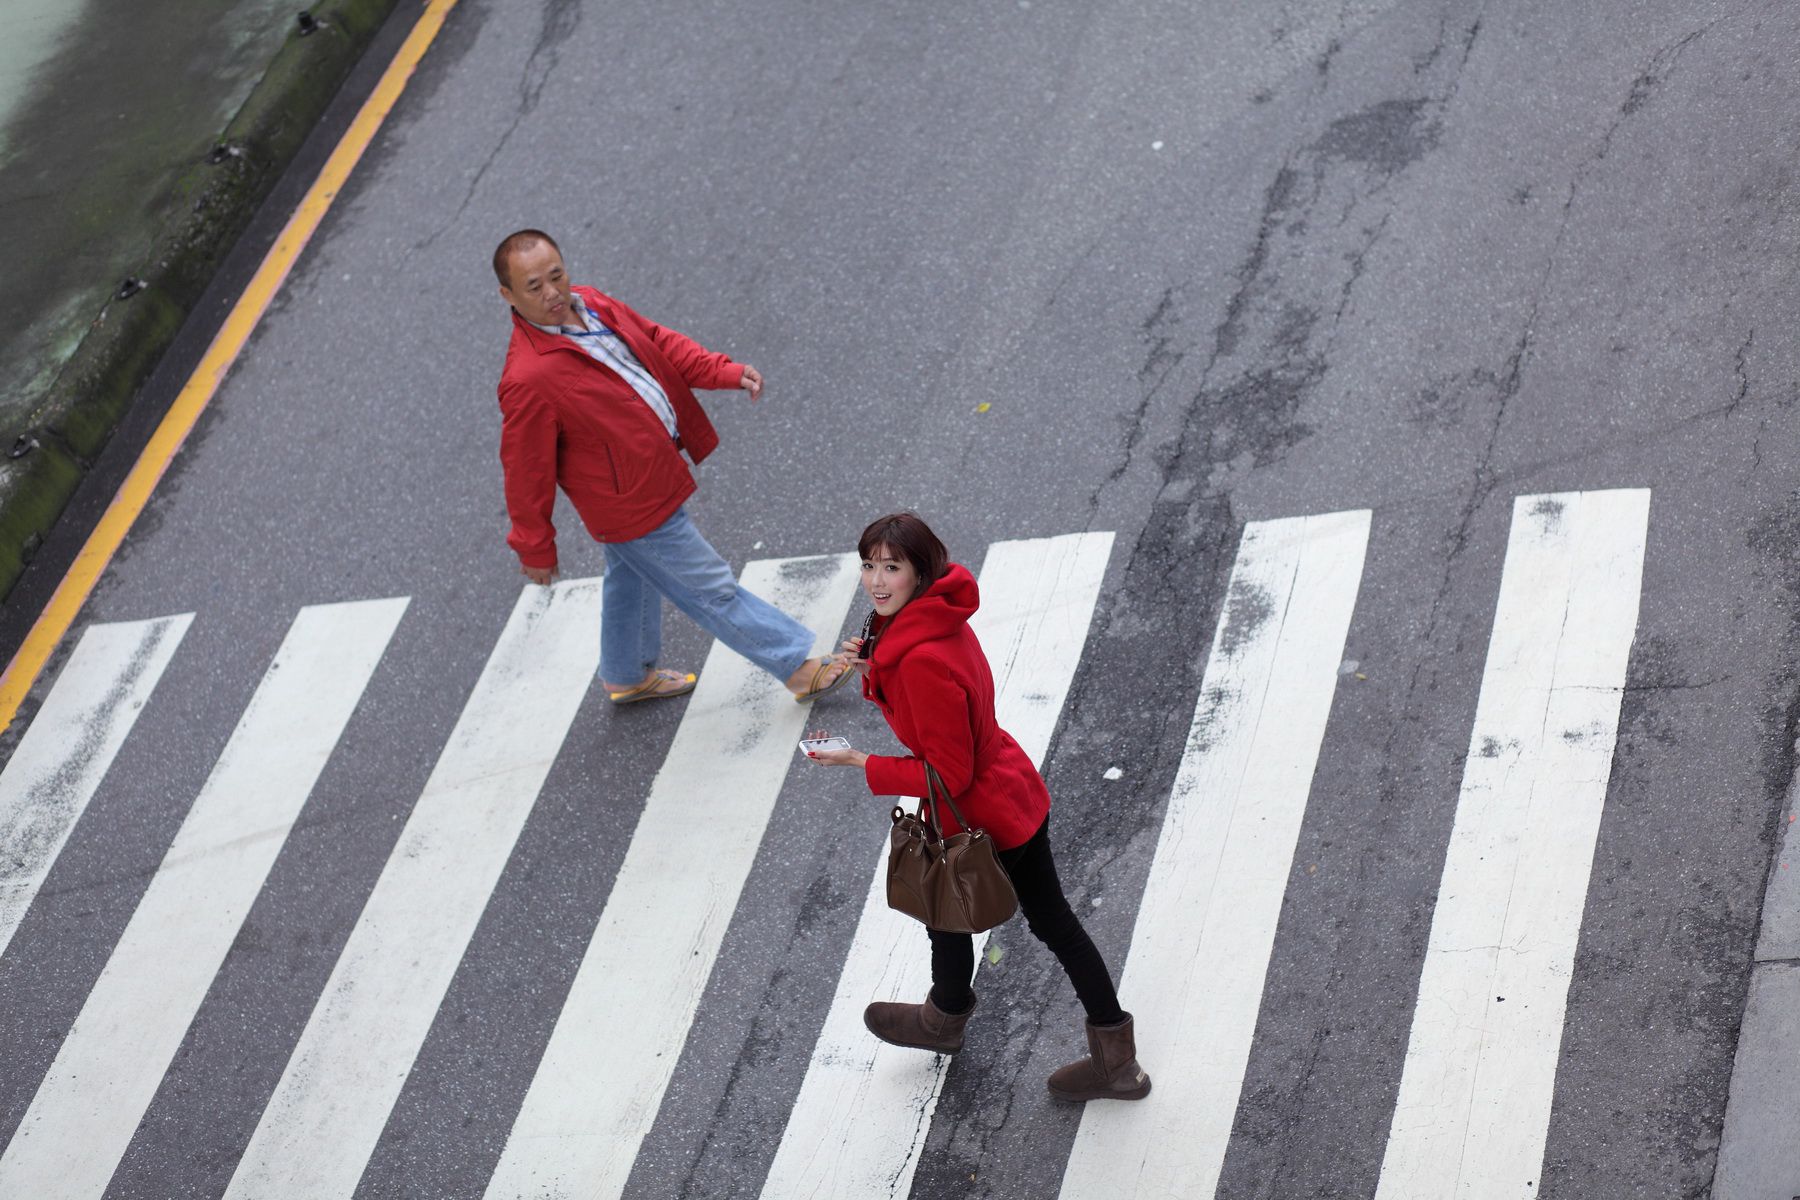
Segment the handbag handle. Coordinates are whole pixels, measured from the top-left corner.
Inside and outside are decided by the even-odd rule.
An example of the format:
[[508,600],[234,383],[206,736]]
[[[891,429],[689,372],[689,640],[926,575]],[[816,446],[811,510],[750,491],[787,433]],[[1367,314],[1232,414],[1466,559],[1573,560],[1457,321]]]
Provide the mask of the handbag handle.
[[984,833],[971,827],[954,802],[949,789],[933,766],[927,762],[924,767],[927,775],[929,797],[921,807],[922,812],[930,806],[931,812],[928,822],[941,840],[942,836],[941,822],[937,819],[935,808],[937,797],[936,793],[941,791],[945,802],[961,828],[969,833]]

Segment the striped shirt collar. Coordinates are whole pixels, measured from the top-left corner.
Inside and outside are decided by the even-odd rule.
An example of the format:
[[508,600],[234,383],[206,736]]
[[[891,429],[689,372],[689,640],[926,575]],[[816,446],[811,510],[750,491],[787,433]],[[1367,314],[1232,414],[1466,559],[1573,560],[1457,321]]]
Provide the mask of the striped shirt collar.
[[566,338],[594,360],[618,374],[654,413],[671,438],[678,438],[678,418],[664,388],[649,369],[645,367],[622,337],[608,326],[577,296],[571,293],[571,301],[581,325],[577,326],[534,326],[551,335]]

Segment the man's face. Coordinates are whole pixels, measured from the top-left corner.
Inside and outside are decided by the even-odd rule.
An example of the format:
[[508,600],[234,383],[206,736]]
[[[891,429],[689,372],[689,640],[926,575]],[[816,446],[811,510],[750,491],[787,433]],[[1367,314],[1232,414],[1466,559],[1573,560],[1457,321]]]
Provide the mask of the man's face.
[[509,274],[512,287],[502,285],[499,290],[503,298],[527,320],[540,325],[563,325],[576,323],[569,282],[562,258],[558,250],[547,242],[537,242],[511,255]]

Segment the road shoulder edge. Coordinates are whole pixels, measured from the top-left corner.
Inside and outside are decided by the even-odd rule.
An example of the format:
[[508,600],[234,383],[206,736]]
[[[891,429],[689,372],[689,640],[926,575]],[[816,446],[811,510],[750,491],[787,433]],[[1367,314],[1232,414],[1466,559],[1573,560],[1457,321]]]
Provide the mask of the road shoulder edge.
[[307,11],[314,23],[306,34],[298,21],[239,110],[221,133],[212,158],[192,165],[175,187],[183,213],[160,230],[138,274],[106,303],[11,447],[12,468],[0,482],[0,600],[7,598],[183,327],[212,279],[401,0],[322,0]]

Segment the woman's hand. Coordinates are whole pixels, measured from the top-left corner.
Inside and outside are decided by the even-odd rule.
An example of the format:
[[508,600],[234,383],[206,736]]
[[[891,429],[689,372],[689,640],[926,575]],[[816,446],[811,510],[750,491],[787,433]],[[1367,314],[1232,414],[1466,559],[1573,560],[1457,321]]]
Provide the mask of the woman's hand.
[[[807,756],[811,761],[823,765],[840,765],[862,767],[870,755],[852,748],[831,750],[809,751]],[[823,729],[807,733],[809,739],[825,738],[830,735]]]
[[838,656],[866,676],[868,667],[868,661],[860,656],[865,639],[859,637],[851,637],[842,642]]

